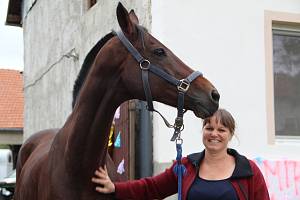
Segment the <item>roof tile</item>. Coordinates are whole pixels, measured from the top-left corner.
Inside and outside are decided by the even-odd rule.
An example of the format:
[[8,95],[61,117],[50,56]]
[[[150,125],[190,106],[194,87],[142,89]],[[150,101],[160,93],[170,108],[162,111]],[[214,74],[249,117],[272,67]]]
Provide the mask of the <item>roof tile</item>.
[[23,115],[24,103],[23,82],[23,76],[21,72],[16,70],[0,69],[0,128],[23,128]]

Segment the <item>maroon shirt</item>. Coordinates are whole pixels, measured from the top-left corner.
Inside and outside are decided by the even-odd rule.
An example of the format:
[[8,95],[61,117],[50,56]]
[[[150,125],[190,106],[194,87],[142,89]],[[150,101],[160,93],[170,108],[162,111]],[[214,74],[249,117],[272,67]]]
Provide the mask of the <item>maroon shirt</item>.
[[[130,181],[114,183],[116,188],[115,195],[117,199],[163,199],[169,196],[177,193],[177,176],[174,174],[173,169],[176,163],[176,161],[171,167],[167,169],[162,173],[156,176]],[[239,199],[242,200],[269,200],[269,194],[262,174],[254,162],[241,155],[233,149],[228,149],[227,153],[231,155],[235,158],[235,168],[232,175],[229,179],[235,190]],[[192,154],[182,159],[182,164],[184,164],[187,170],[182,182],[182,199],[186,200],[188,192],[198,173],[200,163],[204,156],[204,151],[198,153]]]

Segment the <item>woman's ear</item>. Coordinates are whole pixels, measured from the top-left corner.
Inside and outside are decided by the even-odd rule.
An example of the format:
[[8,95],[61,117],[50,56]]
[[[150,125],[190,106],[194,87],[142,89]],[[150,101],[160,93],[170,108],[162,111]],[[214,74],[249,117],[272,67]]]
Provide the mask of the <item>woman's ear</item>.
[[228,141],[231,141],[233,137],[237,137],[236,136],[234,133],[230,133],[230,140]]

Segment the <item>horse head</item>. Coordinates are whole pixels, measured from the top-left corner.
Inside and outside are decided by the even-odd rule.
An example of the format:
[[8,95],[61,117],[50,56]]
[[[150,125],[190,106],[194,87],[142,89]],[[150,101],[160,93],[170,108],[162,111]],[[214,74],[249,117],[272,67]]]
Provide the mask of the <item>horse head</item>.
[[[155,38],[144,28],[140,26],[138,18],[132,9],[129,13],[120,2],[117,8],[117,19],[120,27],[125,36],[142,56],[150,62],[171,76],[179,80],[184,79],[194,71],[185,64],[170,50]],[[193,81],[185,95],[185,101],[184,108],[193,111],[197,117],[205,118],[213,114],[217,110],[220,96],[214,86],[206,79],[202,75]],[[138,65],[139,65],[133,56],[127,56],[120,65],[122,76],[122,81],[127,91],[130,91],[131,97],[144,100],[146,99],[143,87],[142,78],[142,71]],[[149,83],[152,95],[154,100],[176,107],[177,103],[178,90],[175,86],[168,83],[163,78],[149,72]],[[127,51],[123,44],[122,46],[123,51]]]

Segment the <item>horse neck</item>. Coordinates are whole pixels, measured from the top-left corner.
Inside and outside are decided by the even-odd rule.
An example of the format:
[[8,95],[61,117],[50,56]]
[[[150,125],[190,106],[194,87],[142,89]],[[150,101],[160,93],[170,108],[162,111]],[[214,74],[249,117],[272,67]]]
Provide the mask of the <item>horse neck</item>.
[[[110,70],[115,69],[121,64],[120,57],[113,59],[113,63],[108,66],[107,59],[102,58],[106,56],[100,55],[97,56],[96,61],[89,74],[82,88],[74,109],[67,122],[63,128],[61,137],[65,146],[64,152],[66,169],[70,170],[70,176],[76,175],[78,179],[88,177],[88,178],[92,177],[93,171],[98,167],[105,164],[110,127],[112,122],[115,111],[122,102],[128,99],[125,94],[119,91],[123,91],[122,87],[120,73],[118,70]],[[108,53],[113,54],[113,52]]]

